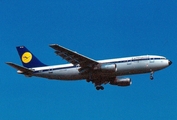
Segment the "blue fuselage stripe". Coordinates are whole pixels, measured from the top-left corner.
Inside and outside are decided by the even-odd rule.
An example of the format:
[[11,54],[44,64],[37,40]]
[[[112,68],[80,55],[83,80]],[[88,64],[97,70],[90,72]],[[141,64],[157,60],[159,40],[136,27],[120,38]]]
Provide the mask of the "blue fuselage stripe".
[[[145,58],[143,59],[131,59],[119,61],[111,62],[105,62],[105,64],[108,63],[115,63],[113,64],[121,63],[134,62],[138,61],[137,62],[141,61],[150,60],[156,60],[165,59],[163,58]],[[43,72],[49,71],[53,70],[51,71],[55,70],[59,70],[66,69],[76,68],[76,66],[71,66],[67,67],[56,68],[50,69],[52,68],[45,69],[34,71],[34,73]]]

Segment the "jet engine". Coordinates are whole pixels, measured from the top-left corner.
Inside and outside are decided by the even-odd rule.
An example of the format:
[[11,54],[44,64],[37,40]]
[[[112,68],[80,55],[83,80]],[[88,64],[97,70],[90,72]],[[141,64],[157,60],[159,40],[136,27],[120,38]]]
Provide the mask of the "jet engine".
[[110,82],[111,85],[124,86],[130,86],[132,83],[130,78],[114,78],[116,79]]
[[97,69],[102,71],[103,72],[116,72],[117,71],[117,67],[116,64],[108,63],[104,64],[99,64],[97,67]]

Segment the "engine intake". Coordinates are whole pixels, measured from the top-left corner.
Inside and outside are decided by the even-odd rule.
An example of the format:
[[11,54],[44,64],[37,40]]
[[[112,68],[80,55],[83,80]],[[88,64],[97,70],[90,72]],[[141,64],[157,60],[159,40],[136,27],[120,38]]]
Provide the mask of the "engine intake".
[[110,82],[111,85],[124,86],[130,86],[132,83],[130,78],[115,78],[115,80]]

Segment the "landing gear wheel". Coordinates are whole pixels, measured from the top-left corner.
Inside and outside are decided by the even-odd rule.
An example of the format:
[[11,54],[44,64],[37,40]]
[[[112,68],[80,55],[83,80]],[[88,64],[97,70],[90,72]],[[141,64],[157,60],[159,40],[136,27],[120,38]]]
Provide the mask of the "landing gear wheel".
[[92,81],[88,79],[85,81],[89,82]]
[[98,86],[97,85],[96,90],[101,90],[99,89],[104,90],[104,87],[102,86]]
[[100,88],[98,87],[96,87],[96,90],[100,90]]

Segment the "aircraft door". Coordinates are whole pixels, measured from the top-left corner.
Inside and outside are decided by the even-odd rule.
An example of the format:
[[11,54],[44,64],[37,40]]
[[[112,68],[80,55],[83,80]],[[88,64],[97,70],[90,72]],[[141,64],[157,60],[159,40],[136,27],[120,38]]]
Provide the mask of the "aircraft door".
[[150,58],[149,56],[149,63],[154,63],[154,58]]
[[128,60],[127,61],[127,65],[131,65],[132,63],[132,59]]
[[49,73],[52,74],[53,73],[53,69],[51,69],[53,68],[49,69]]
[[49,79],[52,79],[53,77],[53,69],[51,67],[48,71],[47,75]]

